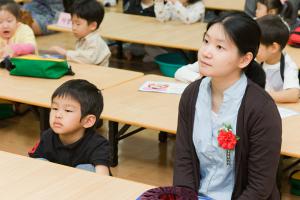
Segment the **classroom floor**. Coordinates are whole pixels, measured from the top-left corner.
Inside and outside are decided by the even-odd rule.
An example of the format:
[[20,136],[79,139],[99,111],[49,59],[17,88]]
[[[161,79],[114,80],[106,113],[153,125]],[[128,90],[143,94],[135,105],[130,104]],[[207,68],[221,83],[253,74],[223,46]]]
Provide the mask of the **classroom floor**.
[[[119,165],[111,169],[114,176],[148,184],[156,186],[166,186],[172,184],[173,162],[174,155],[175,137],[169,137],[166,143],[160,143],[158,140],[158,132],[151,130],[145,130],[120,142],[119,147]],[[29,112],[23,116],[20,116],[0,121],[0,150],[14,153],[22,155],[27,155],[28,150],[32,147],[39,138],[39,122],[37,117],[33,112]],[[40,50],[46,50],[50,48],[49,44],[54,45],[60,45],[66,48],[72,48],[75,40],[69,33],[62,33],[38,38],[38,43]],[[126,61],[118,59],[113,55],[111,66],[116,67],[120,67],[137,71],[142,71],[145,73],[153,73],[158,74],[160,73],[156,65],[142,63],[140,59],[135,59],[132,61]],[[287,174],[284,174],[284,178],[282,183],[283,187],[282,199],[287,200],[296,200],[300,198],[289,194],[289,186],[287,182]],[[100,131],[106,138],[108,130],[106,121]]]

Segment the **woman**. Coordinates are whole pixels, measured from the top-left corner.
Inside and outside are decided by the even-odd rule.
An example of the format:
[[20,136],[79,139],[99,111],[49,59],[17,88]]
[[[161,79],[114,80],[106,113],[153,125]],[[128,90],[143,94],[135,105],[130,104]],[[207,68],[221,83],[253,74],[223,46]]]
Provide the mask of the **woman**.
[[[281,119],[274,101],[261,87],[246,77],[245,71],[247,75],[253,75],[252,71],[264,72],[254,61],[258,50],[261,32],[255,20],[243,13],[238,12],[225,15],[209,23],[203,39],[203,43],[198,53],[198,62],[201,66],[199,73],[205,77],[190,84],[183,93],[180,101],[176,145],[176,154],[174,174],[174,186],[183,186],[191,188],[198,192],[199,198],[203,194],[215,199],[280,199],[276,183],[276,174],[279,161],[281,144]],[[253,76],[250,78],[257,82],[262,82]]]

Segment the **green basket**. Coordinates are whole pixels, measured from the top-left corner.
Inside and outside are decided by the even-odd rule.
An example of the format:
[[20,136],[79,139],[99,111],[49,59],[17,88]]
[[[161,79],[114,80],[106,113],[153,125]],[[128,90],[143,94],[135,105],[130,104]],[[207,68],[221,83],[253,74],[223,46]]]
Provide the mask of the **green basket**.
[[163,75],[170,77],[174,77],[174,75],[177,69],[178,69],[184,65],[187,65],[188,63],[187,59],[185,58],[183,54],[179,53],[165,53],[167,54],[162,54],[155,57],[155,62],[159,65],[160,71],[161,71]]

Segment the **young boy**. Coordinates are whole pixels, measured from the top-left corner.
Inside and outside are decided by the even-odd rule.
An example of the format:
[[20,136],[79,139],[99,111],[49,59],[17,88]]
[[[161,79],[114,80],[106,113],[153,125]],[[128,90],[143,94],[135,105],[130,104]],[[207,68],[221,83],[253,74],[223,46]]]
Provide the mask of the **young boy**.
[[[275,15],[268,15],[257,19],[257,21],[261,29],[262,34],[261,39],[259,50],[256,59],[257,61],[262,63],[262,66],[266,74],[266,86],[265,88],[275,101],[279,103],[297,102],[299,99],[299,90],[298,67],[288,54],[282,52],[287,43],[289,36],[289,31],[288,26],[279,16]],[[285,67],[283,72],[281,75],[280,68]]]
[[52,47],[52,50],[56,51],[59,54],[66,56],[67,60],[81,63],[101,65],[102,66],[108,66],[109,62],[109,58],[111,54],[109,49],[107,45],[103,39],[102,39],[97,30],[99,27],[104,17],[104,9],[103,5],[95,0],[78,0],[73,3],[71,10],[72,20],[72,29],[74,36],[78,39],[76,43],[75,50],[66,50],[60,47],[56,46]]
[[52,100],[49,121],[51,128],[43,132],[39,143],[29,152],[29,156],[35,158],[42,158],[52,162],[78,168],[84,169],[90,171],[95,171],[100,174],[107,175],[109,174],[109,144],[107,140],[96,132],[95,127],[98,121],[103,108],[103,98],[100,90],[94,85],[85,80],[75,79],[66,82],[56,89],[52,96]]

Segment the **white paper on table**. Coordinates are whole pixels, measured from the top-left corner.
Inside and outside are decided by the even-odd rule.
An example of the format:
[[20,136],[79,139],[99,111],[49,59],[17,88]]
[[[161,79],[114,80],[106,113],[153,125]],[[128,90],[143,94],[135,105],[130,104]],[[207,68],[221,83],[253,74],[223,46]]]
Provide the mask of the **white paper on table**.
[[139,89],[140,91],[153,92],[165,93],[174,94],[181,94],[184,90],[188,84],[184,83],[167,82],[161,81],[147,81],[143,83],[143,84]]
[[282,119],[290,116],[299,115],[300,113],[291,109],[286,108],[278,107],[279,112]]

